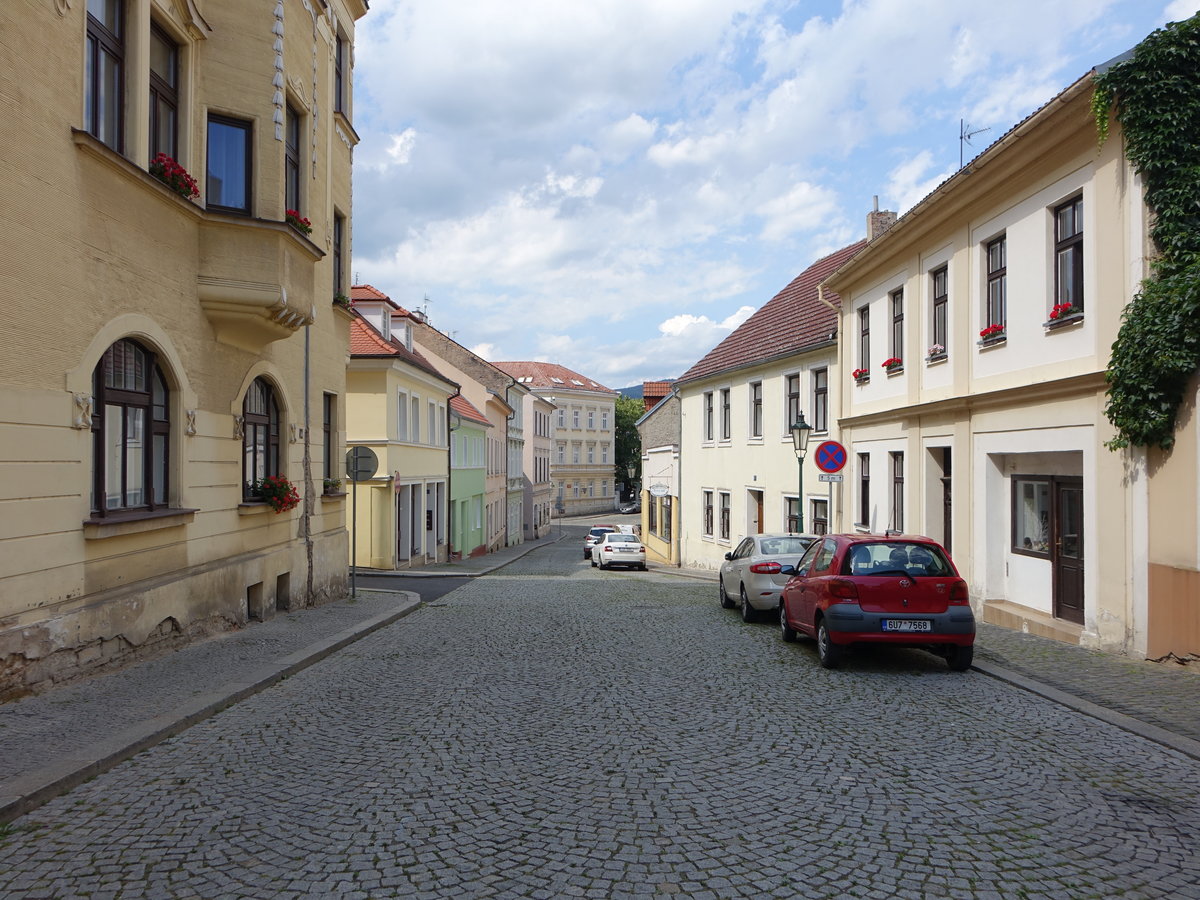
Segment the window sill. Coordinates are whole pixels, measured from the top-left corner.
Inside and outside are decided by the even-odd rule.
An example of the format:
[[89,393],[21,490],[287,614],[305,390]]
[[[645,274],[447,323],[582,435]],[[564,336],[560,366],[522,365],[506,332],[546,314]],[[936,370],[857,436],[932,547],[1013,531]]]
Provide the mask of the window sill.
[[141,533],[186,525],[194,520],[196,509],[168,508],[154,511],[145,510],[117,513],[101,518],[91,518],[83,521],[83,535],[85,540],[95,540]]
[[325,502],[339,502],[344,501],[349,492],[341,491],[339,492],[327,492],[320,495],[321,500]]
[[1074,325],[1081,324],[1084,319],[1084,313],[1082,312],[1053,320],[1049,320],[1043,323],[1043,327],[1049,332],[1065,328]]
[[238,504],[238,512],[239,516],[245,516],[256,515],[268,512],[273,512],[270,506],[264,501],[244,501]]
[[927,366],[946,362],[948,359],[948,354],[944,353],[941,354],[933,355],[926,357],[926,362]]
[[902,366],[895,366],[886,370],[886,373],[889,378],[903,374],[905,368],[901,365]]
[[869,376],[865,376],[863,377],[855,378],[854,380],[857,385],[861,386],[867,384],[871,381]]
[[1002,345],[1006,343],[1007,339],[1007,335],[1000,335],[982,339],[977,342],[977,346],[983,349],[987,349]]

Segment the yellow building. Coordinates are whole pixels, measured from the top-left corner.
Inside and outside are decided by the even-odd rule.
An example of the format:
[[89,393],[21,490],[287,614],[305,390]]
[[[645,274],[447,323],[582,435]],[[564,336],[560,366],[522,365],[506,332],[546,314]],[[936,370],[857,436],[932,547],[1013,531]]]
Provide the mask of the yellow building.
[[354,286],[352,293],[355,311],[360,315],[351,325],[346,424],[347,444],[371,449],[379,460],[376,475],[349,486],[356,494],[348,511],[354,544],[352,563],[358,567],[382,569],[410,568],[449,559],[449,518],[451,398],[458,394],[459,385],[443,375],[413,345],[413,328],[406,317],[392,315],[400,307],[371,286]]
[[[4,235],[0,258],[0,698],[122,660],[141,649],[340,595],[345,588],[347,548],[341,473],[346,348],[351,317],[336,304],[348,268],[352,147],[350,62],[355,22],[368,10],[364,0],[233,3],[208,0],[61,0],[0,4],[6,58],[0,65],[0,214]],[[297,488],[298,505],[277,514],[263,499],[263,479],[284,475]]]

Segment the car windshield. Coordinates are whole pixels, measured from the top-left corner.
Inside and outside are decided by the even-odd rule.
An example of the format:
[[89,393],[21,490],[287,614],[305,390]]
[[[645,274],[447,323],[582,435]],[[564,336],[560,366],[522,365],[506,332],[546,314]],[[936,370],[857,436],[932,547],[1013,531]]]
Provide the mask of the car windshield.
[[797,556],[803,554],[811,543],[811,539],[792,536],[765,539],[761,541],[761,552],[766,555],[788,555]]
[[911,576],[947,576],[953,574],[953,569],[941,549],[935,545],[903,541],[883,541],[875,543],[859,543],[851,547],[842,566],[842,575],[885,576],[901,573]]

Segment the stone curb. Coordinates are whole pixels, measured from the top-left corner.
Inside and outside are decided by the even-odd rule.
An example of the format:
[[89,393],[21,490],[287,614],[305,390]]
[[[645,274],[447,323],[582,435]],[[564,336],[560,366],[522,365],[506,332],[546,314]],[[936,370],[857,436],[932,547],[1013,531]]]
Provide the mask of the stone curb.
[[44,768],[19,776],[0,788],[0,824],[8,823],[139,753],[306,668],[360,639],[408,615],[423,604],[419,596],[409,591],[394,591],[407,596],[398,608],[382,613],[255,669],[210,691],[197,695],[171,712],[146,720],[92,745],[87,751],[62,757]]
[[555,544],[570,537],[570,535],[562,535],[550,540],[540,540],[536,542],[524,542],[514,548],[506,548],[509,552],[502,558],[492,562],[485,568],[469,570],[460,570],[428,567],[417,570],[364,570],[360,567],[356,573],[358,577],[391,578],[399,579],[412,578],[474,578],[489,574],[541,547]]

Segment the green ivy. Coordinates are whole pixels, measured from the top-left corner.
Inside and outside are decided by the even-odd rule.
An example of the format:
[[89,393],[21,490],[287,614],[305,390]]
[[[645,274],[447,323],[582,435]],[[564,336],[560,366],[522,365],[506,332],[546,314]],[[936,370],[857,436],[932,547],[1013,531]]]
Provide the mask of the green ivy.
[[1126,307],[1108,367],[1106,415],[1118,432],[1106,445],[1113,450],[1135,445],[1169,448],[1173,445],[1177,412],[1192,377],[1200,366],[1200,19],[1200,15],[1156,30],[1136,47],[1131,57],[1096,76],[1092,108],[1101,145],[1107,137],[1110,113],[1115,113],[1124,137],[1126,154],[1143,180],[1146,201],[1152,213],[1151,234],[1157,253],[1149,276]]

